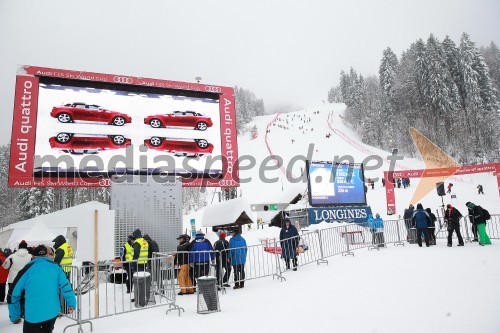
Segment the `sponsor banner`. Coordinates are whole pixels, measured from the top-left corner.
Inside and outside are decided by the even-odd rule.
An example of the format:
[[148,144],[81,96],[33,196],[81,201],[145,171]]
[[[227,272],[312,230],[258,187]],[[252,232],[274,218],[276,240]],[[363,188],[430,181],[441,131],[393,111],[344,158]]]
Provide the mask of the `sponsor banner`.
[[455,176],[478,173],[491,172],[495,172],[498,163],[492,163],[488,164],[470,165],[465,166],[461,166],[457,171],[456,168],[439,168],[427,169],[413,170],[393,171],[392,173],[394,178],[411,178],[432,177],[449,176],[453,175]]
[[[44,186],[110,186],[109,179],[103,180],[102,175],[122,174],[118,169],[126,169],[129,174],[142,173],[150,169],[159,177],[163,167],[184,177],[183,186],[239,187],[237,160],[238,156],[234,90],[230,87],[98,73],[53,69],[33,66],[19,66],[17,75],[9,176],[9,186],[17,187]],[[189,178],[192,170],[202,178]]]
[[340,207],[308,208],[308,214],[309,224],[317,224],[323,222],[333,223],[334,222],[349,222],[362,223],[367,222],[368,215],[372,213],[370,206],[347,206],[345,207]]
[[15,180],[24,179],[32,179],[35,145],[35,141],[37,118],[38,88],[38,78],[26,76],[17,76],[14,104],[14,110],[11,143],[8,186],[14,186]]
[[392,215],[396,214],[395,194],[394,191],[393,177],[391,177],[389,172],[384,172],[385,184],[386,193],[387,211],[387,215]]
[[499,194],[500,194],[500,163],[496,163],[496,170],[497,182]]

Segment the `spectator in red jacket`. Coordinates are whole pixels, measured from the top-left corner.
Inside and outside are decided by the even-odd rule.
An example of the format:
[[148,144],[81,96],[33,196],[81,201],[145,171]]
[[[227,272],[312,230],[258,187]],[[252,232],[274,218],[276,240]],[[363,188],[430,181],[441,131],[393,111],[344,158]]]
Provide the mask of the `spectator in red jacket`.
[[2,267],[1,265],[6,259],[6,258],[2,250],[0,248],[0,304],[3,304],[5,301],[6,291],[7,277],[8,279],[9,270]]

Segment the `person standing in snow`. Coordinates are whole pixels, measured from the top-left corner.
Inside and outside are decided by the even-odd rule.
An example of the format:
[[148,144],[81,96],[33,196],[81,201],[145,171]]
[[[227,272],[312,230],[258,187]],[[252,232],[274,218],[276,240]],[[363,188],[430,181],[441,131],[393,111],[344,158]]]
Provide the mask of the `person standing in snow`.
[[431,208],[426,208],[426,211],[429,216],[431,220],[431,224],[429,226],[429,233],[430,245],[436,245],[435,228],[435,223],[437,220],[436,216],[432,212]]
[[380,247],[385,247],[385,239],[383,229],[384,229],[383,220],[378,213],[377,213],[374,220],[373,219],[373,224],[375,244],[377,244],[379,248]]
[[[9,270],[0,266],[0,304],[3,304],[6,300],[6,289],[9,272]],[[4,254],[3,250],[0,249],[0,265],[2,265],[4,261],[5,262],[6,258]]]
[[230,277],[231,271],[231,265],[228,256],[229,243],[226,239],[226,234],[223,230],[219,234],[219,239],[214,244],[214,250],[218,252],[216,252],[216,275],[219,286],[229,287],[228,281]]
[[127,240],[121,249],[121,260],[124,261],[123,266],[123,268],[126,272],[127,279],[125,283],[126,283],[126,285],[127,293],[131,293],[131,292],[133,288],[132,279],[132,275],[131,262],[133,259],[133,249],[132,245],[134,241],[133,237],[134,236],[130,235],[127,238]]
[[486,245],[491,245],[491,241],[489,237],[486,232],[486,222],[489,217],[489,213],[486,212],[482,207],[470,202],[467,202],[466,205],[472,212],[473,223],[476,225],[476,228],[479,235],[479,244],[483,246]]
[[372,244],[376,244],[375,239],[375,232],[374,219],[372,214],[369,214],[367,220],[367,225],[369,229],[371,234],[372,234]]
[[160,252],[159,247],[156,241],[152,240],[148,233],[144,235],[144,240],[146,240],[148,244],[148,259],[150,259],[153,257],[153,253],[156,253]]
[[234,271],[234,277],[235,285],[232,289],[240,289],[244,288],[245,272],[245,268],[247,252],[247,245],[245,239],[241,235],[240,230],[235,230],[231,239],[229,242],[229,248],[228,259]]
[[411,203],[409,206],[409,208],[405,209],[403,217],[405,225],[407,232],[407,241],[411,243],[414,243],[415,239],[416,238],[412,236],[417,236],[415,235],[410,235],[411,231],[410,232],[412,223],[411,220],[413,216],[414,211],[414,207]]
[[454,184],[450,183],[449,184],[447,187],[447,193],[450,194],[452,189],[453,185]]
[[26,265],[20,273],[13,290],[9,304],[9,316],[12,323],[20,322],[22,315],[22,305],[21,298],[25,299],[24,310],[24,320],[23,332],[28,333],[52,333],[56,319],[61,312],[60,293],[68,307],[64,312],[72,313],[76,307],[76,297],[71,285],[62,268],[56,263],[47,257],[47,248],[43,245],[38,245],[33,252],[33,260]]
[[147,241],[142,237],[142,233],[140,229],[135,229],[132,235],[135,240],[132,245],[133,249],[133,260],[138,262],[134,263],[132,269],[133,273],[140,271],[146,271],[148,262],[149,249],[149,245]]
[[73,258],[73,251],[71,247],[67,242],[65,237],[63,235],[59,235],[53,240],[54,244],[54,248],[56,249],[55,255],[54,262],[60,265],[63,269],[69,280]]
[[291,221],[287,218],[284,220],[285,224],[280,232],[281,250],[282,251],[281,256],[284,260],[286,264],[286,269],[289,270],[290,268],[290,261],[292,261],[293,266],[293,270],[296,271],[298,266],[297,253],[297,248],[299,244],[299,234],[295,226],[291,225]]
[[193,294],[193,284],[191,278],[191,274],[189,274],[189,253],[191,246],[189,242],[189,237],[186,233],[178,237],[177,240],[179,240],[179,244],[177,247],[177,253],[174,260],[174,264],[179,267],[178,278],[178,282],[180,289],[178,295]]
[[27,250],[28,246],[26,242],[23,239],[18,246],[18,251],[12,254],[6,258],[2,265],[3,269],[9,269],[8,282],[9,287],[8,291],[7,300],[10,304],[10,298],[12,294],[14,281],[20,271],[24,268],[27,263],[31,261],[31,256]]
[[189,258],[190,267],[192,265],[194,272],[193,282],[196,287],[197,278],[204,276],[208,276],[210,273],[210,264],[215,258],[212,245],[210,241],[204,237],[205,235],[201,229],[197,231],[195,238],[191,243]]
[[483,187],[483,186],[479,184],[477,187],[478,191],[478,194],[484,194]]
[[447,246],[450,247],[452,246],[452,240],[453,232],[456,232],[459,244],[457,246],[464,246],[464,242],[460,230],[460,221],[462,214],[455,208],[450,204],[448,204],[444,216],[445,222],[447,223],[448,235],[448,241]]
[[429,238],[428,227],[431,223],[430,217],[424,209],[421,203],[419,203],[416,210],[414,211],[412,219],[412,226],[417,228],[417,242],[420,248],[422,245],[422,232],[424,236],[426,247],[429,247]]

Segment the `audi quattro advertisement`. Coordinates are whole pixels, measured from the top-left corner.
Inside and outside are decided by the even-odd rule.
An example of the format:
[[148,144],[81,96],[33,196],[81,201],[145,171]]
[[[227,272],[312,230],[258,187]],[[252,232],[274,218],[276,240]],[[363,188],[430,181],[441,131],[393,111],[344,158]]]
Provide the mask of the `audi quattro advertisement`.
[[104,74],[79,72],[24,66],[17,75],[9,177],[9,185],[15,187],[48,186],[109,186],[111,175],[130,174],[160,175],[171,174],[181,175],[185,186],[238,186],[236,165],[237,151],[233,88]]

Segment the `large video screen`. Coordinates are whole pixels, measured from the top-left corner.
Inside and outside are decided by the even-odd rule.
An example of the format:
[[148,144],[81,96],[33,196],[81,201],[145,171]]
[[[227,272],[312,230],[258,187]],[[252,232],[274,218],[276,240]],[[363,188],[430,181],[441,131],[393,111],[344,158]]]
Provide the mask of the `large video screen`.
[[184,177],[184,184],[188,186],[237,186],[237,172],[235,164],[237,157],[236,131],[233,88],[101,74],[76,72],[24,66],[22,75],[17,76],[9,180],[9,186],[109,186],[110,176],[123,174],[160,175],[179,175]]
[[307,161],[308,182],[309,192],[309,201],[312,206],[333,206],[356,205],[366,205],[366,195],[364,187],[364,177],[362,164],[346,164],[329,162],[313,161]]

